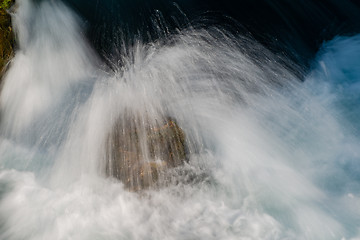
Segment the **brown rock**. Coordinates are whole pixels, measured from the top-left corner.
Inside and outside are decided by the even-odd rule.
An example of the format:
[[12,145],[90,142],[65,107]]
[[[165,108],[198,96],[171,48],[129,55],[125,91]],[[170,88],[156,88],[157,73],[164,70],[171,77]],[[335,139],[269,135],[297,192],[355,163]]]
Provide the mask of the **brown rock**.
[[118,119],[107,139],[106,170],[106,174],[116,178],[123,182],[126,188],[135,191],[146,188],[160,186],[165,184],[164,174],[167,169],[176,167],[181,165],[188,160],[187,149],[184,132],[177,124],[175,120],[167,117],[161,120],[152,119],[138,115],[129,117],[129,115]]
[[0,0],[0,81],[5,71],[7,63],[8,63],[13,56],[14,55],[14,51],[15,39],[13,30],[11,26],[11,18],[7,11],[7,9],[15,2],[12,0]]

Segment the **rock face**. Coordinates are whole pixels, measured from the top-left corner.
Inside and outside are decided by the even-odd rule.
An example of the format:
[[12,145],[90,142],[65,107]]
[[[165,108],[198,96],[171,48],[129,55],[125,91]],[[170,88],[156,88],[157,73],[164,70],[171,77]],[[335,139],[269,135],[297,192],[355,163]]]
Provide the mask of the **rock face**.
[[175,120],[167,117],[161,120],[152,120],[147,117],[137,115],[131,117],[127,116],[118,119],[107,139],[106,170],[106,174],[116,178],[123,182],[126,188],[132,191],[136,191],[153,187],[157,187],[165,184],[164,174],[167,170],[181,165],[188,161],[186,141],[184,132],[177,124]]
[[14,34],[13,30],[11,26],[11,18],[7,11],[13,4],[15,0],[0,0],[0,81],[4,73],[6,65],[13,56],[14,52],[13,50],[15,42]]

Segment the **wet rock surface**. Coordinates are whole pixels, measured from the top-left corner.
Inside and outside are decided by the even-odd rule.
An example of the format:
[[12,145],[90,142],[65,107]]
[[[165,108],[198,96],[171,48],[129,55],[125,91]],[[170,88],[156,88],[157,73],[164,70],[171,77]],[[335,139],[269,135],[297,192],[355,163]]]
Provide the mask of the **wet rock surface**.
[[11,24],[11,17],[8,12],[8,9],[14,4],[14,0],[0,0],[0,80],[1,80],[5,72],[7,64],[13,56],[14,52],[15,39],[13,30]]
[[159,120],[137,115],[132,117],[126,116],[118,119],[107,139],[106,164],[106,175],[116,178],[123,182],[126,188],[133,191],[166,185],[166,171],[182,165],[188,161],[186,138],[184,133],[175,120],[168,117]]

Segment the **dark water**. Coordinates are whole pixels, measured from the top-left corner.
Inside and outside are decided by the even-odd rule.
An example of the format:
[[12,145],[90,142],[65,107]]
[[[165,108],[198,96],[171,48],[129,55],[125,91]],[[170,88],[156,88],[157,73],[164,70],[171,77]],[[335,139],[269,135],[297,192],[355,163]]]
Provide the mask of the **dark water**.
[[[173,33],[188,26],[209,28],[213,26],[219,26],[233,32],[252,36],[259,42],[277,53],[286,55],[301,65],[307,66],[323,42],[329,40],[338,35],[352,35],[360,32],[360,2],[347,0],[342,1],[330,0],[308,0],[304,1],[298,0],[244,0],[239,1],[227,0],[220,1],[204,0],[182,0],[178,1],[164,0],[136,0],[132,1],[118,0],[107,0],[103,1],[95,0],[84,1],[80,0],[65,0],[88,24],[88,36],[100,54],[108,55],[111,51],[115,41],[119,36],[119,32],[131,39],[135,37],[148,41],[164,37],[164,25],[169,33]],[[161,26],[160,30],[154,27],[154,22]]]

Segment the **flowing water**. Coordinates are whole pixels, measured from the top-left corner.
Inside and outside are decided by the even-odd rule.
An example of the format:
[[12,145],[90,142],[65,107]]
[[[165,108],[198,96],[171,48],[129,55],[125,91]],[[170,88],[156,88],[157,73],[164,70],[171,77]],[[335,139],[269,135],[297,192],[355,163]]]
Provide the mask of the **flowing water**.
[[[79,19],[65,6],[59,2],[47,1],[35,4],[26,0],[19,0],[14,19],[19,48],[3,83],[0,98],[0,240],[76,239],[360,239],[360,124],[359,94],[360,90],[360,35],[351,37],[338,37],[324,44],[304,79],[300,79],[280,63],[287,60],[276,56],[251,39],[231,34],[220,28],[195,29],[190,27],[152,43],[143,43],[139,40],[131,44],[124,42],[118,44],[117,59],[110,68],[99,59],[84,38]],[[136,192],[128,191],[121,182],[106,175],[106,139],[115,121],[130,110],[156,119],[166,115],[174,118],[185,133],[189,150],[189,162],[170,171],[173,181],[165,186]]]

